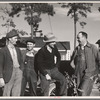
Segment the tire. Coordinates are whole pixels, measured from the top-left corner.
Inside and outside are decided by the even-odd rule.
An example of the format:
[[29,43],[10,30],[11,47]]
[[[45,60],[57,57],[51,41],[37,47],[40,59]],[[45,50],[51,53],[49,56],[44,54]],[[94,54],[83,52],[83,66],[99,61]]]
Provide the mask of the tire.
[[56,87],[55,83],[51,83],[50,85],[49,92],[48,96],[56,96]]

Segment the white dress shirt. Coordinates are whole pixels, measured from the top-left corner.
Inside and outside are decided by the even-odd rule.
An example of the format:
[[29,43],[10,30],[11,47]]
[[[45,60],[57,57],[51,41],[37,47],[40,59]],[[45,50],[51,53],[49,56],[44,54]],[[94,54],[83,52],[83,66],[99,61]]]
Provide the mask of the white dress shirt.
[[13,62],[13,66],[15,67],[19,67],[19,64],[17,54],[15,47],[13,46],[8,45],[8,48],[10,52]]

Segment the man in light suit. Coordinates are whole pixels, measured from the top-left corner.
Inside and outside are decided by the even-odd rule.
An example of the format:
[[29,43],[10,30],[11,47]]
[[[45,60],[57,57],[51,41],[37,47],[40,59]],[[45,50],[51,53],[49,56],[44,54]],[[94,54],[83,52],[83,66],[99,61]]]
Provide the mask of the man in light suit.
[[0,86],[3,87],[4,87],[3,92],[3,96],[20,96],[21,89],[22,73],[22,64],[23,66],[21,52],[19,48],[17,47],[15,47],[16,42],[18,37],[17,31],[13,29],[8,33],[7,33],[6,37],[7,39],[7,43],[5,47],[1,49],[0,50]]

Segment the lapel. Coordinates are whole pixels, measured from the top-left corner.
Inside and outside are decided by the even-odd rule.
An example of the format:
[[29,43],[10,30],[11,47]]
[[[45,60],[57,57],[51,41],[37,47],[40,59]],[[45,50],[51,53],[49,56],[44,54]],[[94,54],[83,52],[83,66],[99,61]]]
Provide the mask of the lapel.
[[48,51],[47,47],[44,48],[46,55],[50,55],[51,54],[50,51]]
[[[10,58],[13,62],[13,60],[11,56],[10,52],[7,46],[5,47],[8,57],[9,55],[9,60]],[[18,61],[20,56],[18,48],[15,47],[15,48],[17,55],[18,59]]]
[[19,50],[16,46],[15,48],[17,55],[18,60],[20,63],[20,56],[21,58]]
[[27,50],[24,50],[22,54],[23,58],[23,61],[25,61]]
[[7,46],[5,46],[5,49],[7,53],[7,55],[9,58],[10,59],[13,61],[9,50]]

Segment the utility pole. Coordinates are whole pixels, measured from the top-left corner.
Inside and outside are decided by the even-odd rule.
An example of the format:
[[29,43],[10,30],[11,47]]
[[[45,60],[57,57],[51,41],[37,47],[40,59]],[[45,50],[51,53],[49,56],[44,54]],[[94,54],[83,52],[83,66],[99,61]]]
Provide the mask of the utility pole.
[[76,47],[76,9],[74,9],[74,50]]
[[34,32],[33,21],[33,15],[32,8],[32,4],[31,7],[31,23],[30,21],[31,25],[31,37],[33,40],[34,35],[35,36]]

